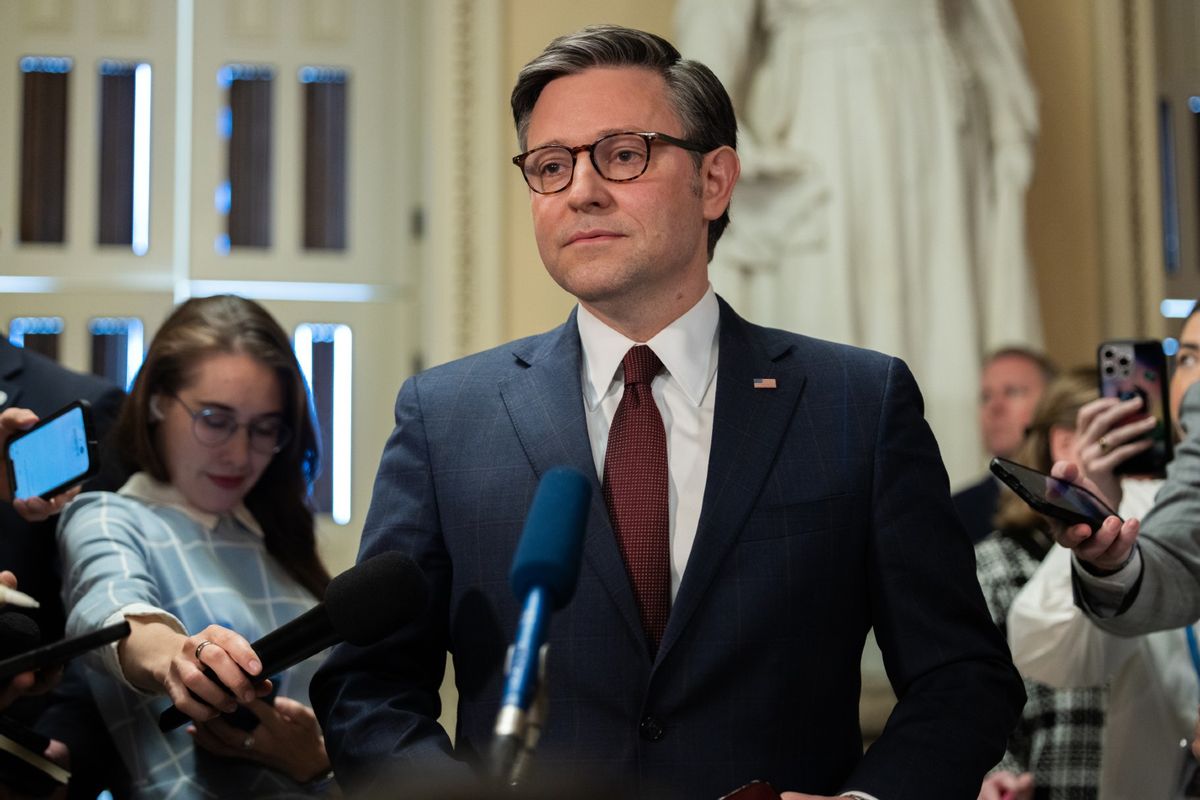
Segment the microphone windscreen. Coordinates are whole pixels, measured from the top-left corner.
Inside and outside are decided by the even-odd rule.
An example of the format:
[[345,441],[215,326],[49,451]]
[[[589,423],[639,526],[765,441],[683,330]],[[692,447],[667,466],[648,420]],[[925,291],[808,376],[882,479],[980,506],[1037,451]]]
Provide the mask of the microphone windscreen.
[[398,552],[388,551],[371,557],[333,578],[327,586],[324,602],[326,610],[335,632],[349,643],[360,646],[376,642],[423,613],[427,604],[428,588],[423,572],[413,560]]
[[571,600],[578,579],[583,541],[591,495],[591,481],[579,471],[564,466],[547,470],[540,481],[530,508],[510,572],[510,583],[515,595],[522,601],[533,587],[539,586],[548,591],[554,609],[561,609]]
[[0,613],[0,660],[23,654],[38,647],[41,641],[40,628],[32,618],[22,613],[9,611]]

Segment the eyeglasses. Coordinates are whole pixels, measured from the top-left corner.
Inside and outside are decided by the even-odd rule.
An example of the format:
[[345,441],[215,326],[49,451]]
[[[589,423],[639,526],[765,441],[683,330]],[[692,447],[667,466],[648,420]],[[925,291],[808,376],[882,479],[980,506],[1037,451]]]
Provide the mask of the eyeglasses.
[[511,160],[521,171],[530,189],[539,194],[551,194],[563,191],[569,186],[573,178],[577,155],[585,151],[589,152],[591,163],[601,177],[614,182],[626,182],[634,180],[646,172],[651,158],[651,143],[657,140],[695,152],[706,152],[711,149],[697,143],[655,132],[621,132],[603,136],[591,144],[572,147],[551,144],[538,147],[516,156]]
[[177,395],[171,395],[193,419],[193,434],[197,441],[206,446],[215,447],[228,442],[240,428],[247,428],[250,449],[261,454],[268,455],[277,453],[290,441],[292,433],[286,424],[274,417],[262,417],[240,424],[232,412],[209,407],[194,410]]

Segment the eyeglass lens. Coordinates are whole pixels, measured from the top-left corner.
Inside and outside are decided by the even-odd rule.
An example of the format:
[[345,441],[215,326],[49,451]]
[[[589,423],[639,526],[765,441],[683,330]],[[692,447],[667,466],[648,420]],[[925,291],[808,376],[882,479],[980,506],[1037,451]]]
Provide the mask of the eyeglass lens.
[[[636,134],[617,134],[602,138],[589,147],[593,164],[602,177],[615,181],[627,181],[638,177],[644,173],[648,165],[650,144],[645,138]],[[532,188],[541,193],[551,193],[560,190],[570,183],[573,176],[576,156],[572,149],[562,146],[548,146],[530,152],[524,161],[523,171]]]
[[[210,408],[204,408],[194,414],[194,432],[197,439],[204,445],[217,446],[230,440],[242,425],[232,413]],[[279,419],[266,418],[249,422],[245,424],[249,434],[250,447],[257,452],[264,454],[271,454],[279,451],[290,439],[290,430]]]

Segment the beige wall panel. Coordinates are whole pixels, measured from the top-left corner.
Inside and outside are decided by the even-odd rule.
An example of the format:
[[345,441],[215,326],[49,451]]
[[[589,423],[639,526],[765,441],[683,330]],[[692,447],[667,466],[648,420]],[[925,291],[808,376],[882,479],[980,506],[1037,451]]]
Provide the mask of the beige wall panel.
[[86,291],[66,291],[34,294],[12,293],[0,293],[0,330],[7,333],[11,319],[20,316],[58,316],[63,318],[64,328],[59,341],[59,362],[79,372],[91,372],[90,337],[88,333],[88,322],[95,317],[134,317],[142,320],[147,343],[174,305],[170,293],[126,293],[97,287]]
[[[72,12],[71,25],[50,28],[26,27],[20,4],[0,2],[0,54],[71,56],[74,62],[68,85],[68,105],[65,243],[21,245],[17,242],[20,140],[21,81],[15,58],[0,62],[0,108],[6,109],[6,124],[0,126],[0,253],[0,274],[92,278],[105,275],[168,276],[171,262],[171,176],[174,148],[175,16],[173,3],[160,0],[145,5],[145,14],[131,30],[104,34],[121,3],[62,3],[58,6]],[[152,65],[152,132],[151,136],[149,250],[145,256],[135,256],[128,247],[97,246],[99,165],[98,161],[99,63],[103,59],[146,61]]]
[[[329,4],[297,4],[297,10],[311,13],[283,14],[264,27],[256,21],[274,6],[259,1],[249,6],[237,3],[196,3],[194,96],[191,270],[194,278],[349,282],[382,285],[407,285],[418,275],[417,250],[410,233],[410,218],[418,200],[420,152],[413,113],[418,103],[419,2],[370,0],[342,3],[344,35],[312,35],[329,29],[320,18]],[[214,191],[227,174],[226,148],[215,134],[219,110],[227,99],[215,81],[219,68],[228,63],[264,64],[276,68],[273,89],[272,246],[266,249],[236,248],[228,255],[218,255],[214,243],[226,227],[214,204]],[[303,153],[303,103],[297,70],[306,65],[348,68],[347,252],[306,251],[302,246]]]
[[1041,128],[1035,153],[1035,169],[1027,200],[1029,243],[1040,298],[1047,351],[1064,365],[1092,363],[1100,331],[1100,309],[1097,148],[1094,126],[1096,116],[1092,40],[1092,0],[1057,0],[1051,4],[1039,0],[1013,0],[1026,42],[1030,69],[1038,92]]

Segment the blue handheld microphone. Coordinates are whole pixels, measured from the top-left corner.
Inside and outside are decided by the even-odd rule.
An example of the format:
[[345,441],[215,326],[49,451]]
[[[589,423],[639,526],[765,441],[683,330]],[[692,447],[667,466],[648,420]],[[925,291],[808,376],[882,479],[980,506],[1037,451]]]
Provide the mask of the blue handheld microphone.
[[515,596],[524,603],[510,655],[501,707],[494,730],[496,737],[493,747],[493,774],[500,780],[516,783],[514,768],[522,751],[532,749],[526,740],[530,714],[540,682],[540,651],[546,640],[550,612],[564,607],[573,596],[579,573],[583,541],[591,495],[591,481],[580,472],[571,468],[559,467],[546,471],[536,491],[510,571],[510,584]]

